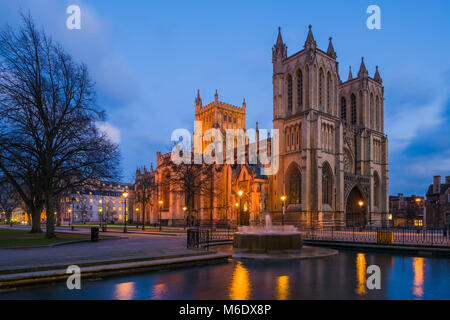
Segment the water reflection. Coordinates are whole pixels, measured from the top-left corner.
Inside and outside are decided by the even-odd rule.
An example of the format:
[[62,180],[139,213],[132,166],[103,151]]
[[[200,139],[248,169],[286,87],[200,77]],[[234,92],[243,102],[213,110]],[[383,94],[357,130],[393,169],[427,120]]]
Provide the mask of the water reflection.
[[115,291],[114,295],[115,299],[120,300],[129,300],[133,299],[135,290],[135,282],[127,282],[125,283],[120,283],[115,286]]
[[237,261],[234,270],[232,278],[232,283],[230,289],[230,296],[229,294],[231,300],[248,300],[250,297],[250,284],[249,273],[248,271],[241,261]]
[[152,290],[152,299],[164,299],[167,292],[167,288],[166,284],[161,283],[154,286]]
[[277,280],[277,299],[280,300],[288,300],[290,295],[289,280],[289,276],[279,276]]
[[423,298],[424,294],[424,281],[425,263],[424,258],[417,257],[413,259],[413,269],[414,273],[413,288],[413,294],[416,298],[421,299]]
[[367,269],[366,264],[367,266],[365,254],[361,253],[358,253],[356,257],[356,264],[357,280],[357,284],[356,293],[359,295],[364,295],[367,293],[366,288],[366,271]]
[[[214,299],[255,299],[259,300],[272,299],[405,299],[450,299],[450,282],[447,277],[450,272],[450,259],[431,257],[421,258],[375,253],[365,253],[341,250],[338,256],[320,259],[293,261],[245,261],[231,260],[227,263],[194,267],[158,272],[148,272],[140,274],[130,274],[119,277],[106,278],[102,281],[90,282],[83,282],[83,290],[67,290],[65,284],[24,289],[0,294],[0,299],[191,299],[195,300]],[[366,270],[368,265],[378,265],[381,270],[381,290],[369,290],[366,286]]]

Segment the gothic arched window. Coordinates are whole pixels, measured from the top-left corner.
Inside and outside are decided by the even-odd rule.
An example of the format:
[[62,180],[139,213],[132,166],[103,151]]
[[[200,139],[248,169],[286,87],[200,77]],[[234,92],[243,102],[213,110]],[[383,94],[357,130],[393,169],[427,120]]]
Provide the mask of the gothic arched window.
[[301,175],[300,171],[296,168],[293,168],[289,176],[289,180],[288,181],[289,185],[288,202],[291,204],[300,204],[301,202]]
[[324,76],[323,71],[324,70],[320,69],[319,76],[319,106],[322,107],[323,105],[323,90]]
[[351,122],[354,126],[357,122],[357,110],[356,97],[353,93],[351,96]]
[[330,112],[331,112],[331,88],[331,76],[329,72],[327,75],[327,111]]
[[377,172],[375,172],[374,175],[374,206],[378,208],[380,207],[380,193],[381,195],[380,188],[380,180]]
[[380,120],[381,116],[380,105],[379,97],[377,95],[376,100],[376,107],[375,114],[376,112],[375,118],[375,122],[376,120],[375,126],[377,130],[380,130]]
[[297,90],[298,104],[298,108],[301,109],[303,105],[303,84],[302,73],[300,69],[297,72]]
[[163,202],[161,206],[162,209],[167,209],[169,208],[170,194],[170,173],[167,171],[165,171],[162,176],[161,187],[161,194],[160,198]]
[[343,96],[341,99],[341,118],[345,123],[347,119],[346,99]]
[[324,164],[323,168],[322,169],[322,203],[327,204],[331,206],[332,192],[332,174],[328,164]]
[[292,112],[293,102],[293,96],[292,98],[293,93],[293,89],[292,76],[290,75],[288,75],[287,81],[287,85],[288,93],[287,91],[288,98],[287,102],[288,106],[287,105],[289,114],[290,113]]

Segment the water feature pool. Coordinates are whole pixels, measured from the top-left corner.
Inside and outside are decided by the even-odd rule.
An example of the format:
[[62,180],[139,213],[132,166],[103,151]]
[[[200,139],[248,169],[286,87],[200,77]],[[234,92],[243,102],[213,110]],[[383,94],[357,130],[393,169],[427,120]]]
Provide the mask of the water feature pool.
[[[450,299],[450,259],[430,257],[416,257],[354,251],[340,251],[340,255],[322,259],[291,261],[246,261],[232,260],[228,263],[115,277],[94,281],[82,280],[82,290],[69,291],[64,283],[33,288],[26,288],[11,292],[0,293],[0,299],[191,299],[195,300],[210,299]],[[367,290],[366,285],[366,267],[373,264],[379,265],[381,269],[381,290]],[[230,248],[221,248],[222,251]]]

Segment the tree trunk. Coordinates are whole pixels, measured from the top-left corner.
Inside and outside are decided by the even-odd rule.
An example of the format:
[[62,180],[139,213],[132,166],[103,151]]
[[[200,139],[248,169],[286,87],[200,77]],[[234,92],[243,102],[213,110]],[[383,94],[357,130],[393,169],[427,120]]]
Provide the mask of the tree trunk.
[[40,233],[42,232],[41,227],[40,219],[41,214],[40,210],[39,210],[35,208],[31,208],[33,209],[29,209],[31,213],[31,220],[32,226],[31,233]]
[[55,229],[55,216],[53,210],[53,196],[51,192],[46,192],[46,198],[45,202],[46,206],[46,238],[56,238]]

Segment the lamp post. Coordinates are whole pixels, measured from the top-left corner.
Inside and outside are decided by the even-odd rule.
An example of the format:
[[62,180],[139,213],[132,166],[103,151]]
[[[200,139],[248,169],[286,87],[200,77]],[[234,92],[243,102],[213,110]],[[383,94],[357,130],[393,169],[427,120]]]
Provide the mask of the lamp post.
[[162,229],[161,220],[161,212],[162,206],[164,202],[163,200],[159,200],[158,202],[159,206],[159,231],[163,230]]
[[280,198],[283,203],[282,214],[282,225],[284,225],[285,208],[285,202],[287,198],[284,194],[283,196],[280,197],[282,198]]
[[[358,206],[362,209],[364,205],[364,201],[360,200],[358,202]],[[361,230],[362,228],[362,226],[360,225]]]
[[126,233],[127,233],[127,217],[128,219],[127,214],[127,202],[128,192],[123,192],[122,196],[125,198],[125,206],[124,223],[124,227],[123,232]]
[[75,197],[72,197],[72,207],[70,221],[71,219],[71,230],[74,231],[74,207]]
[[185,224],[184,225],[184,229],[186,229],[187,221],[186,212],[188,208],[185,206],[182,207],[182,208],[184,215]]
[[238,215],[239,213],[238,221],[238,225],[242,225],[242,197],[244,193],[243,189],[238,191],[239,201],[239,210]]

